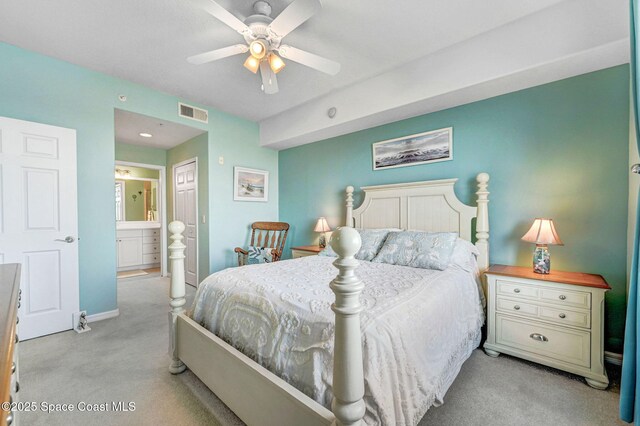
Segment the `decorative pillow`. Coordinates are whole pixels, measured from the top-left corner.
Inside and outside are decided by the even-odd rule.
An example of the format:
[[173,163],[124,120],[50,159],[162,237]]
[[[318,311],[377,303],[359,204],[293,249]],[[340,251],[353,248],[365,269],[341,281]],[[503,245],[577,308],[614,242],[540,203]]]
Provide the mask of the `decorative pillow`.
[[475,260],[479,254],[479,252],[476,246],[468,241],[457,237],[451,258],[451,265],[455,265],[468,272],[473,272],[477,266]]
[[254,246],[249,246],[248,251],[248,264],[252,264],[271,263],[273,260],[272,252],[273,248],[258,247]]
[[373,262],[415,267],[418,268],[443,270],[447,268],[450,262],[455,242],[457,237],[457,233],[432,233],[413,231],[407,231],[403,232],[390,232],[383,246],[378,254],[373,260]]
[[[356,229],[360,234],[362,242],[361,247],[354,257],[360,260],[371,261],[377,254],[380,249],[383,245],[388,235],[391,231],[402,231],[398,229],[393,228],[391,229]],[[337,254],[328,243],[326,248],[319,253],[320,256],[337,257]]]
[[387,229],[356,229],[360,234],[362,242],[360,250],[356,253],[355,258],[360,260],[371,261],[376,256],[383,245],[390,231]]
[[327,244],[325,248],[317,255],[321,256],[332,257],[337,257],[337,254],[332,248],[328,241]]

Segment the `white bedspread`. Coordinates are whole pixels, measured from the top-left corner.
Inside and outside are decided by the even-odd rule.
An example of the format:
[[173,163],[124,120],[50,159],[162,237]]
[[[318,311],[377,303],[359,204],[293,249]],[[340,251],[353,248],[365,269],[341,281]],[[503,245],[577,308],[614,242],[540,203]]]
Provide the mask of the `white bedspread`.
[[[472,350],[478,346],[484,317],[474,274],[455,267],[442,271],[437,271],[362,261],[356,272],[365,285],[361,301],[363,305],[362,320],[366,415],[366,424],[397,425],[412,425],[417,423],[432,405],[441,403],[444,395]],[[269,264],[253,265],[221,271],[210,276],[200,284],[191,314],[193,319],[320,403],[330,408],[331,397],[334,314],[329,307],[335,298],[328,285],[338,272],[332,264],[335,258],[313,256]]]

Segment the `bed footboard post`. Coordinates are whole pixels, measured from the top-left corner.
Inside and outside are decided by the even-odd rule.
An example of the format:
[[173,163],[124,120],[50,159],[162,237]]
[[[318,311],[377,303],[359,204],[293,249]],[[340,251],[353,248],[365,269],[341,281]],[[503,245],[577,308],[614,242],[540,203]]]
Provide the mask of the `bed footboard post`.
[[360,313],[362,309],[360,302],[360,295],[364,287],[364,283],[354,274],[359,262],[354,257],[361,245],[361,239],[359,233],[351,227],[341,227],[334,232],[330,243],[333,249],[338,255],[338,259],[333,263],[339,270],[337,277],[331,282],[330,286],[335,295],[335,302],[332,306],[335,316],[335,335],[333,377],[333,393],[332,410],[336,418],[335,424],[339,426],[361,425],[365,413],[364,394],[364,381]]
[[346,216],[345,225],[349,227],[353,227],[353,198],[354,186],[347,186],[346,191]]
[[169,314],[169,339],[170,345],[169,349],[171,360],[169,371],[173,374],[178,374],[183,372],[186,368],[185,364],[180,361],[177,351],[177,335],[176,324],[178,315],[184,312],[184,306],[186,303],[185,294],[186,296],[184,265],[185,256],[183,251],[186,247],[182,242],[185,225],[179,221],[173,221],[168,226],[170,234],[171,243],[168,248],[170,253],[169,258],[171,269],[170,294],[170,302],[171,310]]
[[488,269],[489,265],[489,226],[488,205],[489,201],[488,197],[489,193],[488,188],[488,184],[490,177],[488,173],[479,173],[476,179],[478,183],[477,200],[476,245],[480,254],[478,258],[478,266],[481,273]]

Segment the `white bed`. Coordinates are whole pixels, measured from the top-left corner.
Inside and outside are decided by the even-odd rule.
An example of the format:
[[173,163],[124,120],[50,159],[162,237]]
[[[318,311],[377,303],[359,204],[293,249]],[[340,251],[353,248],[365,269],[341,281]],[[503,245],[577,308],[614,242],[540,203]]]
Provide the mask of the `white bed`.
[[483,315],[476,278],[488,265],[488,174],[479,174],[477,207],[465,206],[454,195],[455,179],[363,188],[365,195],[362,205],[354,211],[352,205],[353,187],[347,187],[347,225],[366,228],[398,228],[431,231],[455,231],[462,239],[471,240],[472,219],[476,218],[477,268],[465,269],[456,266],[438,271],[359,261],[352,258],[359,247],[359,234],[349,227],[335,231],[332,245],[339,258],[310,257],[271,264],[229,269],[210,276],[200,286],[191,319],[184,311],[184,297],[182,223],[170,224],[172,274],[170,328],[172,362],[170,371],[176,375],[188,366],[247,424],[360,424],[361,420],[374,424],[416,424],[431,405],[439,403],[464,362],[479,342]]
[[[457,265],[442,271],[360,261],[356,272],[363,283],[361,325],[363,344],[366,413],[364,423],[386,425],[413,425],[419,421],[431,405],[439,403],[464,362],[479,344],[484,315],[475,271],[463,269]],[[200,284],[192,315],[194,320],[324,406],[329,409],[333,395],[331,391],[334,334],[333,293],[326,284],[335,276],[334,257],[313,256],[299,259],[230,269],[211,275]]]

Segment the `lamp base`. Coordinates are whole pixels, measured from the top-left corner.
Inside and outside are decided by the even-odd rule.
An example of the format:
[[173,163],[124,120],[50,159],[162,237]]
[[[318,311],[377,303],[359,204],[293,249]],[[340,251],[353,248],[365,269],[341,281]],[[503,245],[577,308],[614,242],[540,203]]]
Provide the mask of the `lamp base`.
[[547,245],[537,245],[533,255],[533,272],[541,274],[550,274],[550,254]]
[[326,247],[326,238],[325,233],[322,233],[319,238],[319,247],[324,248]]

